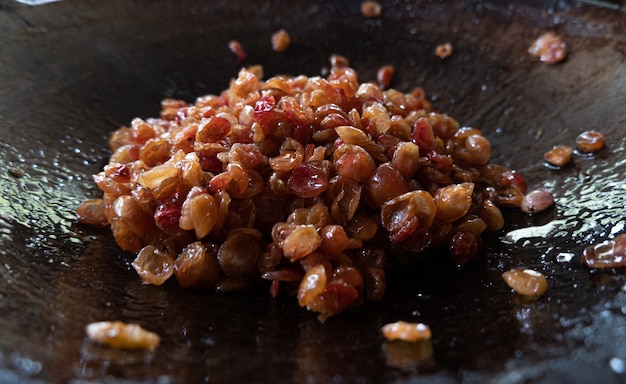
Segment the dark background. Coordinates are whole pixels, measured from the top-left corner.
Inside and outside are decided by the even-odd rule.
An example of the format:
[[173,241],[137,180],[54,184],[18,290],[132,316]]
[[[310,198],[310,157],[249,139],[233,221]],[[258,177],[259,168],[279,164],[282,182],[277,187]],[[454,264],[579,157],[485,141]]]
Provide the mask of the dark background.
[[[372,20],[361,16],[358,1],[80,1],[68,0],[37,6],[0,0],[0,347],[0,382],[326,382],[475,382],[479,383],[622,382],[626,380],[626,277],[623,270],[590,271],[579,262],[583,247],[624,232],[626,142],[626,15],[618,1],[600,6],[573,2],[425,1],[384,1],[382,16]],[[132,255],[119,251],[108,230],[97,231],[76,224],[74,210],[83,199],[100,196],[90,178],[107,162],[107,133],[137,117],[157,116],[161,98],[174,97],[191,101],[203,94],[221,92],[243,65],[262,64],[267,78],[278,73],[319,75],[333,52],[347,56],[363,81],[374,80],[377,68],[388,63],[397,69],[392,86],[405,92],[422,85],[437,111],[449,113],[463,125],[481,128],[493,145],[493,161],[521,171],[531,188],[546,187],[554,190],[556,208],[532,217],[509,211],[507,229],[487,238],[485,252],[461,269],[442,262],[391,275],[386,299],[338,315],[323,324],[289,297],[272,299],[264,288],[226,296],[206,291],[183,291],[172,281],[161,287],[144,286],[129,265]],[[162,343],[154,353],[116,351],[94,345],[85,338],[84,325],[99,320],[121,320],[138,323],[162,336]],[[556,144],[573,144],[577,134],[590,128],[606,133],[607,147],[592,157],[575,155],[572,163],[558,171],[545,167],[542,154]],[[546,274],[551,288],[537,301],[524,301],[511,292],[499,275],[515,265],[533,268]],[[386,343],[379,330],[383,324],[399,320],[429,323],[434,334],[430,344]],[[548,30],[565,39],[569,53],[566,62],[553,66],[541,63],[526,53],[531,41]],[[287,53],[272,52],[270,35],[282,27],[293,37]],[[228,50],[227,41],[237,38],[249,55],[242,64]],[[454,45],[454,55],[443,61],[433,54],[437,44],[448,41]]]

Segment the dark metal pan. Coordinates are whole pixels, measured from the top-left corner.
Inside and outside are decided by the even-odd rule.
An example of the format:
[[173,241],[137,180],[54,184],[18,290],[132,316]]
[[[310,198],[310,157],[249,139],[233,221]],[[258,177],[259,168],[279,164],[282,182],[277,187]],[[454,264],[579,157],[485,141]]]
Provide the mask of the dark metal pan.
[[[121,1],[61,1],[36,6],[0,0],[0,342],[0,382],[418,382],[594,382],[613,383],[626,381],[626,276],[623,270],[589,271],[580,261],[582,248],[625,231],[626,122],[626,16],[618,2],[606,7],[565,2],[429,1],[384,1],[380,18],[365,19],[359,11],[360,1]],[[556,198],[556,208],[532,217],[509,211],[506,230],[487,239],[484,253],[460,269],[441,264],[392,276],[385,300],[349,310],[323,324],[289,297],[272,298],[263,290],[224,295],[208,291],[183,291],[174,284],[144,286],[129,265],[132,256],[119,250],[108,230],[99,231],[76,224],[74,209],[85,198],[99,196],[89,176],[100,170],[109,154],[105,144],[107,133],[137,117],[156,116],[161,98],[174,97],[191,101],[202,94],[221,92],[242,65],[262,64],[268,77],[278,73],[319,75],[333,52],[347,56],[363,81],[375,79],[376,70],[385,63],[395,66],[394,87],[404,91],[422,85],[436,109],[449,114],[465,125],[480,128],[493,144],[493,161],[521,171],[531,188],[550,187]],[[84,325],[97,320],[121,320],[138,323],[160,334],[163,342],[154,353],[109,350],[86,340]],[[556,144],[572,144],[579,133],[589,129],[601,130],[607,137],[607,147],[593,156],[575,156],[571,164],[559,170],[545,167],[542,154]],[[549,278],[549,291],[537,301],[523,301],[511,292],[499,275],[515,265],[541,270]],[[380,326],[396,320],[419,321],[429,324],[434,334],[430,344],[385,343]],[[549,66],[527,55],[529,43],[547,30],[564,37],[569,55],[563,63]],[[290,31],[293,44],[282,55],[271,50],[270,35],[280,27]],[[228,51],[227,41],[239,39],[249,55],[243,64]],[[454,54],[444,61],[434,55],[435,45],[449,41],[454,45]]]

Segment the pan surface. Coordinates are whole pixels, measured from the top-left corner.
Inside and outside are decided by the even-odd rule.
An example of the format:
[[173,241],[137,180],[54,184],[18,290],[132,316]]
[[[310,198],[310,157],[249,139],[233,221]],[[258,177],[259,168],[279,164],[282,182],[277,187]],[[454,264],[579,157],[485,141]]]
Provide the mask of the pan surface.
[[[0,382],[358,382],[365,383],[429,381],[437,383],[624,382],[626,378],[626,275],[623,270],[589,271],[579,257],[584,247],[625,232],[626,177],[626,13],[615,9],[563,2],[382,1],[382,16],[368,20],[360,14],[360,1],[124,1],[59,1],[36,6],[0,0],[0,365]],[[133,256],[119,250],[108,230],[96,230],[76,224],[74,209],[86,198],[100,197],[90,177],[107,162],[107,133],[137,117],[157,116],[161,98],[172,97],[192,101],[198,96],[222,91],[243,65],[262,64],[266,74],[319,75],[333,52],[346,56],[363,81],[375,80],[377,68],[389,63],[396,68],[392,86],[405,92],[422,85],[436,109],[454,116],[462,125],[480,128],[493,145],[492,161],[522,172],[530,188],[549,187],[555,195],[556,207],[533,217],[509,211],[506,230],[487,238],[485,251],[461,269],[444,263],[392,275],[385,300],[346,311],[322,324],[291,297],[271,298],[265,289],[225,295],[207,291],[182,290],[173,283],[158,287],[143,285],[129,264]],[[107,350],[86,340],[84,325],[99,320],[120,320],[137,323],[161,335],[162,343],[154,353]],[[557,144],[572,145],[580,132],[596,128],[607,136],[607,147],[593,156],[575,155],[572,163],[558,171],[544,166],[543,153]],[[538,300],[525,302],[511,292],[499,275],[517,265],[539,270],[547,276],[551,288]],[[386,342],[379,331],[382,325],[397,320],[429,323],[434,337],[428,346]],[[562,36],[569,47],[565,62],[549,66],[527,55],[528,44],[548,30]],[[278,54],[271,49],[270,35],[282,27],[293,37],[288,51]],[[240,41],[249,56],[242,64],[226,47],[231,38]],[[446,61],[434,55],[435,46],[450,41],[455,51]]]

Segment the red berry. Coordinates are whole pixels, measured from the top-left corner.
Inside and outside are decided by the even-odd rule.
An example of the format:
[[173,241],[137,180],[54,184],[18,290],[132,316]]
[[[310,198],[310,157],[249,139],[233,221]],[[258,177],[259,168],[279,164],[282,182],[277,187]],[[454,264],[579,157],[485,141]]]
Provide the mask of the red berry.
[[317,196],[328,188],[328,179],[326,174],[319,168],[309,163],[301,164],[296,167],[289,178],[287,184],[290,190],[300,197],[307,198]]
[[154,215],[154,219],[156,224],[158,228],[164,232],[169,235],[175,235],[180,234],[181,230],[179,226],[179,221],[181,214],[181,207],[175,203],[169,202],[161,205],[157,208]]

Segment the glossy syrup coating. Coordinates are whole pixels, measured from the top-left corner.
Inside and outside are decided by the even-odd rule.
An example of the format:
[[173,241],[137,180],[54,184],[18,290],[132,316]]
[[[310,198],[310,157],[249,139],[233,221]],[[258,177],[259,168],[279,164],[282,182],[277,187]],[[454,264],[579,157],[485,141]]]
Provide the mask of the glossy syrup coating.
[[270,293],[275,296],[297,283],[299,304],[320,313],[320,321],[367,300],[380,300],[385,293],[388,250],[395,246],[418,257],[432,249],[447,248],[456,264],[466,263],[479,253],[482,232],[500,230],[505,223],[499,207],[523,207],[533,213],[544,209],[546,199],[528,199],[524,178],[513,170],[489,162],[492,150],[489,140],[477,128],[465,127],[449,116],[433,112],[421,87],[406,94],[389,88],[393,67],[382,67],[378,82],[361,83],[346,59],[333,54],[328,77],[278,76],[262,81],[260,68],[242,70],[222,94],[201,96],[193,103],[170,99],[162,100],[160,118],[132,119],[131,124],[112,133],[109,143],[113,153],[107,166],[93,178],[103,193],[102,199],[85,202],[77,211],[81,222],[98,226],[110,224],[114,237],[121,248],[138,254],[132,264],[145,283],[160,285],[173,275],[182,287],[212,287],[222,292],[250,287],[258,279],[271,280]]

